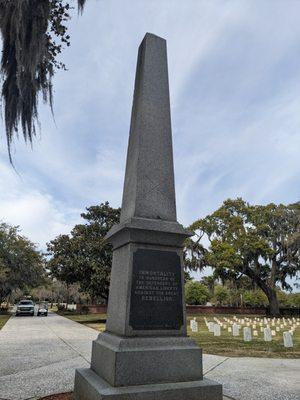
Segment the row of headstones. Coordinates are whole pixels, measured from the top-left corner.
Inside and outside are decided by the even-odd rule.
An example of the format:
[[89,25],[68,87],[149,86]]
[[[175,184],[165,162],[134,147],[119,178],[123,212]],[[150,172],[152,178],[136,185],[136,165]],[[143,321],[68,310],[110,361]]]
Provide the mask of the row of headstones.
[[[221,336],[221,327],[219,323],[210,322],[206,322],[209,332],[211,332],[216,336]],[[283,334],[283,341],[285,347],[293,347],[293,338],[292,336],[293,332],[289,331],[285,331]],[[264,341],[268,342],[272,341],[272,336],[276,335],[275,331],[270,329],[271,328],[267,327],[263,329],[264,337]],[[245,342],[248,342],[252,341],[252,332],[250,327],[243,327],[243,337]],[[230,326],[227,331],[232,332],[233,336],[239,336],[240,332],[240,326],[236,324],[233,324],[232,331]],[[198,332],[198,323],[195,318],[190,321],[190,325],[192,332]],[[258,332],[254,329],[253,334],[254,336],[258,336]]]
[[[259,318],[254,318],[254,320],[249,318],[238,319],[237,317],[233,317],[233,321],[227,318],[224,318],[224,320],[227,324],[232,325],[235,323],[242,324],[240,325],[252,326],[253,329],[256,329],[257,324],[258,325],[262,328],[265,324],[267,328],[268,327],[274,327],[276,331],[280,331],[280,329],[285,329],[289,326],[294,329],[295,329],[300,326],[300,319],[298,318],[288,319],[286,320],[285,318],[279,319],[281,318],[275,319],[265,318],[262,320]],[[214,320],[220,324],[221,326],[224,324],[215,317]]]
[[[271,336],[276,336],[276,332],[280,332],[280,328],[275,326],[275,330],[272,330],[268,324],[266,327],[260,326],[260,331],[264,333],[264,338],[265,336],[265,332],[271,332]],[[239,335],[239,329],[241,329],[241,325],[239,325],[234,322],[232,325],[232,327],[228,327],[228,331],[230,333],[232,332],[234,337]],[[292,335],[293,335],[295,330],[297,326],[293,325],[288,332]],[[258,336],[258,332],[256,329],[256,325],[253,325],[253,336]],[[215,319],[217,322],[217,324],[226,329],[227,327],[227,326],[223,324],[216,318]],[[206,318],[205,317],[205,322],[210,332],[213,332],[213,326],[210,331],[209,327],[209,324],[215,324],[207,322]],[[248,324],[247,327],[249,327]],[[267,331],[264,330],[268,329],[267,330]]]
[[[271,331],[273,336],[276,336],[276,332],[280,332],[281,329],[289,329],[289,332],[293,335],[295,330],[300,324],[300,320],[298,317],[297,319],[293,318],[292,320],[288,319],[290,325],[289,327],[287,323],[283,317],[283,324],[280,324],[280,326],[275,326],[274,322],[275,318],[270,325],[271,318],[264,318],[264,322],[260,322],[259,318],[255,318],[252,322],[248,322],[252,320],[249,318],[239,319],[234,315],[234,322],[227,318],[224,318],[225,324],[216,317],[214,319],[222,328],[227,329],[227,324],[232,325],[232,327],[228,326],[228,332],[231,332],[235,324],[239,323],[248,327],[252,325],[253,331],[254,336],[258,336],[257,325],[261,326],[259,331],[264,332],[264,323],[266,328],[270,328],[271,325],[273,329]],[[204,318],[206,324],[208,327],[208,322],[206,318]],[[242,326],[238,324],[239,328]]]
[[[247,317],[243,318],[240,319],[235,316],[233,316],[233,322],[239,322],[240,324],[249,326],[255,324],[257,324],[261,326],[266,325],[274,327],[279,324],[281,328],[283,328],[289,325],[291,325],[295,327],[300,325],[300,318],[294,318],[296,317],[290,318],[265,318],[267,317],[262,318],[258,317],[252,318]],[[224,322],[225,321],[231,322],[229,318],[224,318]]]
[[[260,328],[260,332],[264,332],[265,327],[266,328],[270,328],[272,333],[272,336],[276,336],[276,332],[280,332],[282,328],[283,329],[287,329],[289,327],[287,326],[283,326],[277,327],[279,326],[273,327],[276,329],[271,329],[269,324],[264,327],[262,326],[258,327]],[[236,326],[240,329],[241,327],[242,326],[235,323],[234,323],[230,326],[227,327],[227,326],[228,325],[217,322],[218,326],[219,324],[221,328],[226,329],[230,332],[234,331],[234,327],[236,327]],[[253,324],[252,327],[254,336],[258,336],[258,332],[256,324]],[[296,326],[292,326],[289,330],[292,336],[296,328]],[[248,325],[246,326],[250,328],[250,325]]]

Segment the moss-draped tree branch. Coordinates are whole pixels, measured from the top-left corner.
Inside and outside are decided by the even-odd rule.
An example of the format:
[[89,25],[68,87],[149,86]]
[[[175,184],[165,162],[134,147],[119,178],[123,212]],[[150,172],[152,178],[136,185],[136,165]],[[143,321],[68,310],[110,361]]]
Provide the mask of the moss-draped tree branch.
[[[69,12],[71,8],[70,1],[64,0],[0,0],[0,30],[2,38],[2,47],[1,70],[2,86],[1,95],[9,158],[12,163],[11,146],[14,138],[21,131],[26,142],[32,143],[38,121],[38,101],[41,93],[43,101],[50,104],[51,108],[53,100],[52,91],[52,80],[56,69],[66,68],[57,58],[64,46],[70,44],[66,23],[70,16]],[[82,12],[86,0],[77,0],[79,12]]]

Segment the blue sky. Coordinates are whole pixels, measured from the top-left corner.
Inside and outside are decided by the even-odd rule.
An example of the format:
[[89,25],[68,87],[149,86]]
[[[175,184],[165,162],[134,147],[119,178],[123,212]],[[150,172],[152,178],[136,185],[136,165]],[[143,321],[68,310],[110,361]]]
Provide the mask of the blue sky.
[[72,43],[62,56],[68,68],[68,72],[58,72],[55,79],[55,124],[48,108],[41,104],[40,113],[42,130],[33,147],[25,146],[21,138],[14,143],[13,154],[19,176],[15,173],[8,162],[3,124],[0,139],[0,219],[21,226],[24,234],[44,249],[45,243],[61,233],[66,233],[78,222],[84,207],[108,200],[114,206],[119,206],[121,201],[137,52],[138,46],[146,32],[152,32],[167,39],[168,51],[178,220],[186,225],[216,209],[224,199],[240,196],[252,203],[282,202],[287,203],[300,200],[300,159],[299,155],[300,139],[300,2],[296,0],[221,1],[213,0],[126,0],[88,0],[84,15],[78,18],[75,12],[70,25]]

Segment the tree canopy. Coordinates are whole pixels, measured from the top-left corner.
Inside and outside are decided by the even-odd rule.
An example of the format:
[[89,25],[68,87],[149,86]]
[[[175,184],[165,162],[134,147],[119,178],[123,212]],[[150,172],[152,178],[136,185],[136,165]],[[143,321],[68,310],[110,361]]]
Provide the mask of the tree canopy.
[[43,256],[32,242],[20,234],[18,227],[14,227],[4,223],[0,223],[0,303],[10,296],[13,291],[17,289],[24,290],[36,287],[42,284],[45,279],[45,265]]
[[[290,290],[291,287],[287,279],[297,276],[300,270],[300,204],[294,204],[286,206],[282,204],[276,205],[272,203],[267,205],[250,205],[241,199],[229,200],[225,201],[221,207],[210,215],[193,223],[190,228],[195,232],[194,238],[187,241],[187,266],[191,269],[200,269],[210,265],[214,270],[214,275],[224,280],[237,281],[245,275],[266,294],[270,305],[270,310],[273,315],[279,314],[279,309],[276,291],[276,286],[280,284],[283,289]],[[206,240],[210,245],[205,245]]]
[[[0,30],[2,38],[2,53],[0,74],[3,81],[1,95],[4,107],[4,116],[9,158],[12,163],[11,146],[13,138],[20,128],[26,141],[32,142],[38,120],[38,100],[41,93],[44,102],[49,102],[52,109],[53,98],[52,87],[52,79],[57,69],[65,69],[65,65],[57,59],[65,45],[70,46],[70,40],[66,24],[70,16],[70,11],[75,0],[0,0]],[[77,0],[79,12],[82,12],[86,0]]]
[[92,206],[87,208],[87,212],[80,215],[87,223],[75,225],[70,235],[61,235],[56,238],[47,244],[48,254],[50,258],[48,262],[48,267],[52,276],[68,284],[78,283],[82,291],[88,293],[92,299],[100,298],[106,302],[108,298],[110,276],[112,260],[112,247],[105,239],[106,234],[113,225],[119,222],[120,210],[110,207],[108,202],[97,206]]

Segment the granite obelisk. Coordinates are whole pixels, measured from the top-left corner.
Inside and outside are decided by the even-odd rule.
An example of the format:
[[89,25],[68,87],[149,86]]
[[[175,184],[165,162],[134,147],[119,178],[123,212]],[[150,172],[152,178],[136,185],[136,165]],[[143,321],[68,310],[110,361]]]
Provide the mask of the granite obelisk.
[[166,40],[147,33],[139,48],[123,196],[120,223],[112,228],[106,238],[113,244],[113,260],[106,330],[93,342],[91,368],[76,370],[75,385],[75,400],[160,400],[222,400],[222,386],[202,377],[202,351],[191,338],[187,337],[183,285],[182,251],[184,238],[192,235],[177,222],[175,196],[170,108]]

